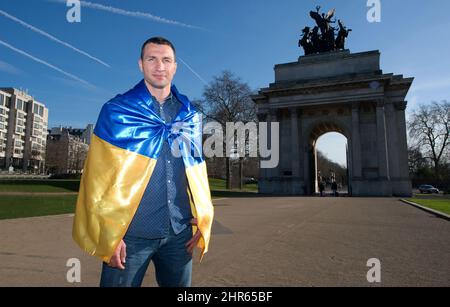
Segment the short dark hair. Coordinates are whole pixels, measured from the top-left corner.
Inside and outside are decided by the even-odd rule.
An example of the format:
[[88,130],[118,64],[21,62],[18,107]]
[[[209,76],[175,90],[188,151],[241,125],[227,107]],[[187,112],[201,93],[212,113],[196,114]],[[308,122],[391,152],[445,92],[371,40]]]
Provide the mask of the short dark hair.
[[163,37],[152,37],[144,42],[141,49],[141,59],[143,59],[144,52],[145,46],[151,43],[159,45],[166,45],[170,46],[174,53],[174,56],[176,56],[176,53],[174,45],[167,39]]

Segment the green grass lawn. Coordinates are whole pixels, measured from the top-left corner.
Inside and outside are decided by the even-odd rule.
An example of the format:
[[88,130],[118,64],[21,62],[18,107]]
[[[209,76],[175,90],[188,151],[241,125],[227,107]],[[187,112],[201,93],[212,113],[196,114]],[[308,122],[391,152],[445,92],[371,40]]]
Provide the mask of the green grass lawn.
[[[76,203],[77,195],[57,195],[53,196],[49,195],[42,196],[18,195],[20,196],[0,195],[0,219],[8,219],[62,214],[73,213]],[[0,192],[39,192],[43,193],[72,192],[78,192],[79,188],[80,180],[35,180],[31,181],[23,180],[13,181],[0,181]],[[210,179],[210,187],[214,198],[223,197],[235,197],[256,195],[257,189],[257,184],[246,185],[244,191],[237,190],[229,191],[225,190],[225,180],[215,179]]]
[[44,192],[48,193],[59,192],[78,192],[79,188],[80,180],[9,180],[7,181],[0,181],[0,192]]
[[426,207],[442,212],[446,214],[450,215],[450,199],[429,199],[415,198],[411,198],[413,199],[408,199],[411,201]]
[[[79,188],[80,180],[29,180],[31,181],[23,180],[19,180],[15,181],[9,180],[11,181],[0,181],[0,192],[43,192],[47,193],[62,192],[78,192]],[[217,179],[209,179],[210,186],[211,190],[216,191],[227,191],[225,187],[226,185],[225,180]],[[243,192],[257,192],[258,188],[256,184],[246,184],[244,188]],[[233,190],[233,192],[238,192],[241,190]]]
[[28,217],[43,216],[63,214],[74,213],[77,195],[57,196],[4,196],[4,195],[0,197],[0,220],[5,219],[10,219]]
[[[221,179],[217,179],[209,178],[210,189],[214,191],[228,191],[226,188],[226,181]],[[258,187],[257,184],[247,184],[243,186],[245,187],[244,188],[243,192],[256,192],[258,191]],[[231,190],[235,192],[241,191],[239,190]]]

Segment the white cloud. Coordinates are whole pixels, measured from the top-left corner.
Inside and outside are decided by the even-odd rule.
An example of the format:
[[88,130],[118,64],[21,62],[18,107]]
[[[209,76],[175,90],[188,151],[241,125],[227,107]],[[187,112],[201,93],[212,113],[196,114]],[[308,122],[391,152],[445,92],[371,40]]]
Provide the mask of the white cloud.
[[22,71],[10,64],[2,61],[0,59],[0,71],[1,71],[12,74],[19,75],[17,74],[22,74]]
[[[54,80],[57,82],[62,84],[66,86],[73,87],[73,88],[80,89],[80,84],[77,80],[69,79],[64,77],[54,76],[48,75],[47,77]],[[111,91],[102,88],[97,86],[93,89],[92,86],[88,86],[83,84],[81,86],[85,88],[86,89],[91,90],[92,94],[101,95],[106,96],[109,100],[109,97],[114,97],[116,94]],[[83,98],[85,102],[86,101],[96,102],[100,101],[96,98],[96,99]],[[69,99],[74,96],[70,92],[72,91],[69,91],[69,95],[65,96]],[[105,98],[102,99],[105,100]]]

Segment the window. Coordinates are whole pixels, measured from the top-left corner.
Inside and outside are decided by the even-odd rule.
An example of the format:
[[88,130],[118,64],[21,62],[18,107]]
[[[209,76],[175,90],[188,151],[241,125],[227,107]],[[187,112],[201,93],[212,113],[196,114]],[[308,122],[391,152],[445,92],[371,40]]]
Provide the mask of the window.
[[39,106],[36,104],[34,104],[34,106],[33,113],[34,113],[38,114],[39,112]]
[[19,112],[17,112],[17,117],[21,119],[24,119],[25,117],[23,113]]
[[0,114],[5,115],[6,115],[6,110],[2,108],[0,108]]
[[39,115],[42,116],[43,116],[44,108],[43,106],[39,106]]
[[24,131],[25,130],[21,127],[16,127],[16,133],[23,133]]
[[5,96],[2,94],[0,94],[0,106],[4,106],[5,102]]
[[17,121],[17,125],[21,126],[25,126],[24,123],[24,121],[20,119]]
[[5,129],[6,128],[4,124],[0,123],[0,129]]
[[19,99],[17,99],[16,102],[16,109],[21,110],[23,109],[23,101]]

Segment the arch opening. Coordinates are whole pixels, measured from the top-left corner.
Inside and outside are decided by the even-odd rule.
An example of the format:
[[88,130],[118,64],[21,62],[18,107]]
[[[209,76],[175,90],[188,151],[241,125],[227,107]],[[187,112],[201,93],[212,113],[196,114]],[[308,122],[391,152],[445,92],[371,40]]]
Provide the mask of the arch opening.
[[318,196],[345,196],[349,195],[349,170],[351,162],[349,152],[349,140],[344,130],[339,125],[332,123],[321,123],[314,128],[311,132],[309,141],[310,147],[310,180],[311,194]]

